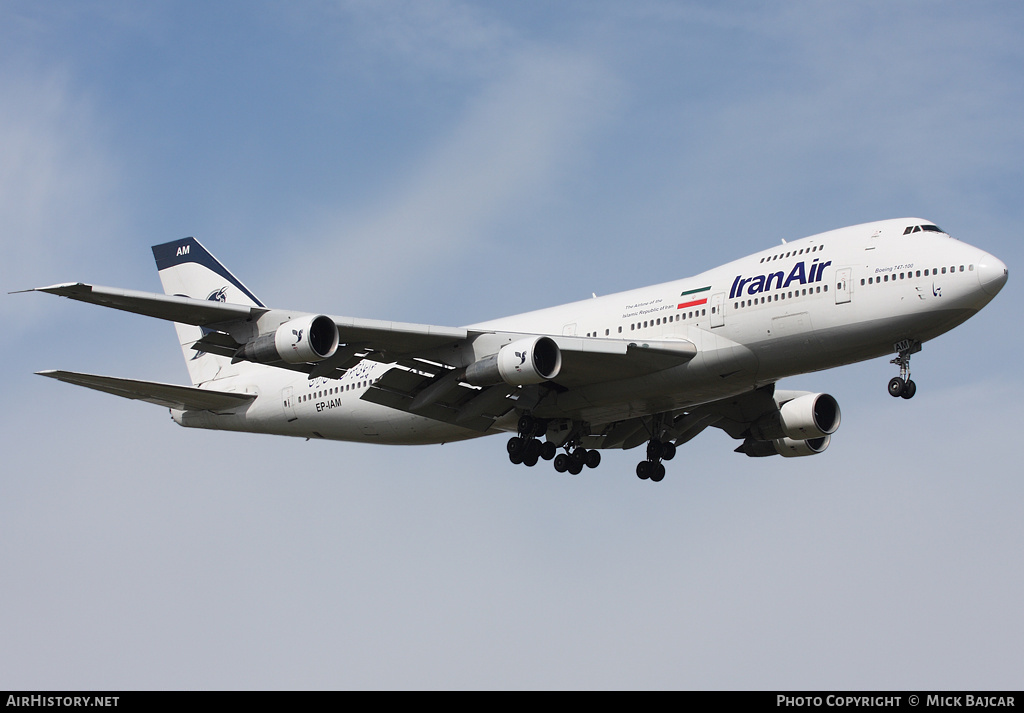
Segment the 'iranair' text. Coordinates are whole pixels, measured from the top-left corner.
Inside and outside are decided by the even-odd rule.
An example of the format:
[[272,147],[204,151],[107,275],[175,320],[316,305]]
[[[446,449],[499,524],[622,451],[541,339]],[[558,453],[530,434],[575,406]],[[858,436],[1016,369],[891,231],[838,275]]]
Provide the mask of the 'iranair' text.
[[815,259],[808,269],[804,261],[795,264],[787,277],[783,271],[749,277],[737,275],[732,285],[729,297],[731,299],[744,295],[744,287],[747,295],[753,295],[773,289],[784,289],[795,283],[802,285],[814,283],[821,281],[824,269],[833,263],[830,261],[820,263]]

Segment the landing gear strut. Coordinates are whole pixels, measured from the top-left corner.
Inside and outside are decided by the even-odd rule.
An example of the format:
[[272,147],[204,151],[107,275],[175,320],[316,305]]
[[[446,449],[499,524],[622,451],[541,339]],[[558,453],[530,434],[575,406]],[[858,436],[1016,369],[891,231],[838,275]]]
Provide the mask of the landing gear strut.
[[909,399],[916,394],[916,383],[910,379],[910,359],[912,354],[921,350],[921,343],[904,341],[896,345],[898,356],[889,363],[900,366],[900,376],[892,378],[888,384],[888,391],[891,396]]
[[637,464],[636,473],[640,479],[649,479],[654,482],[660,482],[665,476],[666,470],[662,460],[670,460],[676,455],[676,446],[670,442],[663,442],[657,439],[652,439],[647,445],[647,459]]

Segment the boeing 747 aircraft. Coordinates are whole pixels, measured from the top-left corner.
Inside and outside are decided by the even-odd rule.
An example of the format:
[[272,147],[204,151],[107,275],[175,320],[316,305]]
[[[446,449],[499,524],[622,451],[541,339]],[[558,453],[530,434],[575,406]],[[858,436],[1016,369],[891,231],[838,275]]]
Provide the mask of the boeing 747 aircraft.
[[196,240],[187,238],[152,247],[165,295],[74,283],[35,288],[40,291],[174,322],[193,386],[184,386],[62,371],[41,371],[41,375],[169,408],[173,419],[181,426],[387,444],[430,444],[506,432],[508,459],[529,466],[551,459],[556,470],[576,474],[599,465],[601,449],[647,447],[635,473],[642,479],[660,481],[677,448],[713,425],[740,442],[735,451],[750,456],[805,456],[823,453],[840,423],[840,407],[829,394],[779,390],[774,385],[781,378],[892,354],[899,373],[887,383],[890,395],[910,399],[918,388],[910,376],[910,358],[925,342],[958,326],[991,301],[1008,279],[1007,267],[993,255],[952,238],[929,220],[904,218],[849,227],[781,244],[692,277],[458,328],[314,314],[267,307]]

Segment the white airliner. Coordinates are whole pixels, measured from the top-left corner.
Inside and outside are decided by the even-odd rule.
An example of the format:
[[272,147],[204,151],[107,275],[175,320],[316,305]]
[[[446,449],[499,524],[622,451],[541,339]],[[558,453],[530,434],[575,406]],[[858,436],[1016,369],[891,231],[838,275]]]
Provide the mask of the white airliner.
[[910,356],[925,342],[963,323],[995,297],[1007,280],[1007,266],[992,255],[950,237],[930,221],[910,217],[849,227],[781,244],[693,277],[458,328],[340,317],[268,308],[192,237],[152,247],[165,295],[70,282],[36,290],[174,322],[192,381],[191,387],[61,371],[42,371],[41,375],[169,408],[173,419],[182,426],[387,444],[440,443],[505,432],[510,461],[530,465],[553,459],[556,471],[575,473],[600,463],[599,449],[647,447],[635,473],[641,478],[660,482],[677,447],[713,425],[741,442],[736,451],[751,456],[805,456],[824,452],[840,423],[840,406],[830,394],[776,390],[778,379],[892,354],[900,372],[887,384],[890,395],[911,399],[917,387],[909,377]]

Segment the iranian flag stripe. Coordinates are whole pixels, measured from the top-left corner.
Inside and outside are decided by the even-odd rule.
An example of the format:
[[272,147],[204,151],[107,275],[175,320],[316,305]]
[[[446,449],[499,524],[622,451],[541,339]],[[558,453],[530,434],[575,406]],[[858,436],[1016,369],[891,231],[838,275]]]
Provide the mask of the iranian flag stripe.
[[683,292],[681,295],[683,297],[694,294],[707,291],[711,289],[711,286],[708,286],[700,288]]
[[677,309],[684,309],[695,306],[706,304],[709,301],[706,297],[701,299],[692,301],[678,304]]

